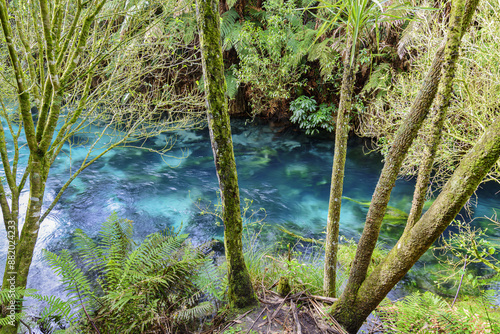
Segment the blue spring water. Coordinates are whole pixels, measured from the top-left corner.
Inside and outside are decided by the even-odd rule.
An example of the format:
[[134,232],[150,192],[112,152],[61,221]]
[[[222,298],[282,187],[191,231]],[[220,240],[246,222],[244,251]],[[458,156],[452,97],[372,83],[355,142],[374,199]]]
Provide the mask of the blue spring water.
[[[99,160],[82,173],[69,187],[55,208],[42,225],[28,285],[46,294],[63,294],[57,278],[41,259],[41,249],[45,248],[54,251],[72,247],[71,237],[74,230],[80,228],[90,235],[96,235],[103,221],[115,211],[119,216],[134,221],[134,238],[141,240],[148,234],[170,227],[177,229],[181,227],[198,243],[222,236],[223,228],[215,224],[213,217],[200,216],[197,201],[216,203],[218,186],[208,132],[204,130],[175,132],[176,144],[167,157],[161,157],[155,153],[133,148],[117,148]],[[232,126],[241,197],[253,200],[252,209],[264,208],[267,214],[266,223],[284,225],[305,236],[322,237],[326,222],[333,153],[333,138],[310,137],[293,130],[280,131],[269,126],[234,120]],[[382,157],[375,153],[367,155],[368,150],[363,140],[352,138],[349,144],[345,174],[344,195],[362,201],[369,201],[376,184],[382,165]],[[46,188],[45,204],[51,201],[69,176],[70,171],[85,155],[87,146],[75,146],[62,152],[53,166]],[[343,201],[341,220],[341,234],[349,238],[359,238],[367,209],[350,201]],[[492,216],[494,207],[500,212],[500,188],[496,185],[487,185],[478,191],[475,217]],[[389,204],[407,212],[410,208],[414,185],[412,181],[398,180]],[[403,229],[390,227],[382,232],[381,239],[391,247]],[[146,147],[162,148],[168,137],[160,136],[148,140]],[[4,267],[7,244],[4,235],[0,235],[0,267]],[[26,206],[28,193],[22,193],[22,213]],[[27,154],[21,156],[21,163],[26,164]]]

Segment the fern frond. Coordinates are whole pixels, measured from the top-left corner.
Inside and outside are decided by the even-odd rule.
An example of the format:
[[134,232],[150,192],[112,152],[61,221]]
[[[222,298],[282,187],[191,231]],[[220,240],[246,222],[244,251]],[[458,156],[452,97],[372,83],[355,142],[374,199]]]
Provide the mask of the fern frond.
[[220,27],[221,31],[221,38],[223,41],[226,37],[226,36],[230,35],[231,31],[235,28],[235,24],[240,18],[239,14],[237,12],[234,8],[231,8],[231,9],[227,11],[223,14],[221,16],[221,23]]
[[79,267],[78,268],[75,262],[67,250],[65,249],[58,255],[46,250],[43,250],[43,254],[44,258],[55,273],[61,277],[64,288],[68,295],[70,301],[78,301],[82,303],[89,299],[95,298],[94,294],[92,291],[90,282]]
[[136,258],[128,259],[124,266],[134,266],[138,265],[148,271],[153,268],[157,268],[168,264],[168,260],[179,250],[186,237],[187,236],[183,235],[176,237],[159,233],[155,233],[148,236],[140,246],[136,249],[137,253]]
[[204,302],[190,308],[179,310],[174,313],[174,318],[176,322],[181,322],[193,320],[197,318],[202,318],[200,317],[211,315],[215,310],[214,305],[209,302]]
[[103,250],[109,251],[108,256],[113,258],[116,257],[116,260],[123,260],[131,249],[133,245],[132,236],[133,229],[132,226],[132,221],[118,218],[115,211],[103,224],[100,232],[101,240],[100,245]]
[[40,301],[48,304],[48,308],[47,306],[40,315],[41,317],[40,321],[43,321],[51,317],[60,317],[69,323],[73,324],[77,321],[79,312],[81,308],[78,303],[70,300],[64,301],[59,298],[55,296],[47,296],[38,294],[34,294],[29,296]]
[[[173,230],[149,235],[136,249],[132,250],[132,232],[130,221],[118,219],[114,214],[102,227],[100,242],[96,243],[80,230],[76,238],[78,249],[87,265],[100,276],[103,295],[98,298],[90,289],[90,283],[65,249],[59,256],[46,251],[46,259],[54,270],[60,275],[70,298],[69,302],[65,303],[57,299],[47,300],[54,307],[47,310],[47,315],[59,312],[70,319],[74,313],[68,312],[67,305],[74,305],[73,309],[79,310],[79,303],[99,302],[99,307],[91,307],[95,315],[94,320],[99,328],[106,332],[143,333],[156,328],[159,321],[172,321],[172,314],[180,321],[212,313],[216,305],[209,302],[196,305],[206,293],[199,288],[215,283],[206,279],[205,285],[195,284],[199,268],[205,265],[207,272],[217,272],[212,263],[211,267],[202,252],[187,242],[187,235],[181,235]],[[214,289],[214,295],[222,296],[224,288]]]
[[239,83],[237,78],[233,73],[231,70],[225,72],[225,77],[227,86],[226,93],[228,98],[231,99],[235,97],[239,87]]
[[339,53],[334,50],[329,45],[331,42],[331,37],[319,43],[312,45],[309,50],[308,57],[308,61],[313,61],[318,60],[320,65],[320,72],[321,76],[325,77],[333,75],[333,71],[339,67],[339,60],[340,58]]
[[397,48],[397,52],[401,60],[408,51],[408,47],[422,34],[422,30],[429,29],[429,22],[434,13],[427,8],[423,8],[415,12],[415,18],[409,22],[408,26],[405,28],[401,34],[401,37],[398,43]]
[[17,322],[22,319],[26,314],[23,312],[19,312],[21,313],[17,313],[13,314],[13,318],[8,316],[9,317],[0,318],[0,326],[3,327],[8,325],[12,323],[12,319],[13,320],[16,322]]
[[19,299],[23,297],[24,296],[29,296],[37,290],[33,289],[24,289],[16,287],[14,290],[8,289],[0,290],[0,304],[4,305],[8,304],[11,300],[15,299]]
[[132,234],[133,233],[132,222],[126,219],[119,219],[115,212],[103,223],[100,233],[101,239],[99,245],[102,253],[107,260],[102,268],[105,276],[105,287],[107,285],[111,287],[116,285],[120,280],[122,276],[122,265],[126,260],[128,254],[131,250],[133,245]]
[[252,18],[259,21],[264,21],[271,15],[268,11],[262,10],[252,7],[248,7],[247,10],[248,8],[247,12],[250,16]]
[[[385,92],[390,89],[392,81],[392,66],[388,63],[382,63],[377,65],[371,73],[368,81],[363,88],[362,91],[367,93],[374,92],[378,91]],[[377,97],[381,97],[380,93]]]
[[75,229],[75,235],[74,242],[79,254],[82,259],[85,266],[89,267],[90,270],[95,271],[100,271],[105,264],[105,258],[102,253],[102,249],[84,232],[80,229]]
[[225,292],[222,279],[224,275],[218,268],[211,260],[205,260],[203,264],[200,268],[194,282],[198,289],[213,297],[219,302],[223,300]]

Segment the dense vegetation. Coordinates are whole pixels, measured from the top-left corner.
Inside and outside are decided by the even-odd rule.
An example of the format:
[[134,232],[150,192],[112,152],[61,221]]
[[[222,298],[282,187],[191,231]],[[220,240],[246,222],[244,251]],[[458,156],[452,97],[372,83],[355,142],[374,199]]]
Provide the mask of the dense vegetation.
[[[406,3],[395,1],[346,0],[325,2],[268,0],[130,1],[99,0],[15,1],[0,0],[1,44],[0,48],[1,96],[0,152],[2,161],[0,202],[9,248],[0,296],[2,315],[0,333],[16,333],[20,327],[38,326],[41,331],[116,333],[193,332],[232,315],[224,305],[236,312],[255,305],[272,285],[283,297],[306,290],[312,295],[339,296],[328,312],[350,333],[355,333],[374,309],[385,329],[403,333],[416,330],[432,332],[496,332],[499,315],[490,309],[492,302],[473,273],[466,274],[467,264],[478,263],[490,273],[500,273],[497,246],[483,239],[484,233],[459,222],[458,232],[440,242],[450,256],[443,269],[464,268],[448,280],[474,298],[451,303],[440,297],[416,292],[397,304],[383,299],[446,229],[482,182],[498,181],[500,164],[499,72],[500,1],[466,0]],[[131,222],[114,216],[106,220],[97,241],[78,230],[74,232],[78,252],[45,253],[47,262],[60,276],[68,294],[67,300],[41,295],[25,288],[40,226],[78,174],[118,145],[145,148],[144,141],[163,132],[201,126],[206,108],[221,198],[221,220],[225,227],[224,260],[212,258],[211,245],[196,248],[180,233],[153,234],[134,248]],[[335,136],[335,151],[325,240],[306,239],[282,228],[287,247],[258,247],[258,240],[268,227],[246,224],[241,207],[228,114],[259,118],[317,136]],[[370,137],[386,162],[367,212],[365,227],[357,245],[338,236],[347,141],[353,134]],[[406,228],[390,253],[376,245],[382,225],[386,222],[390,193],[399,175],[419,176]],[[90,148],[82,163],[76,166],[54,198],[46,204],[45,183],[52,175],[50,171],[58,156],[77,143],[76,136],[84,135]],[[23,298],[34,298],[49,304],[36,324],[23,313]],[[424,211],[424,201],[434,194],[435,201]],[[292,247],[296,239],[313,248]],[[21,155],[30,155],[26,167],[20,163]],[[158,154],[165,154],[172,146],[168,141]],[[22,192],[30,192],[27,204],[21,201]],[[216,269],[213,262],[225,261]]]

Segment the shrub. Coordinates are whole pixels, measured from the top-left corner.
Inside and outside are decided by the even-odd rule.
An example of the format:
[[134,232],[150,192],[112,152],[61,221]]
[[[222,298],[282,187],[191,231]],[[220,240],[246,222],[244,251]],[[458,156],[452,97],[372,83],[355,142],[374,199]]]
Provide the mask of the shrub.
[[318,108],[314,98],[305,96],[300,96],[290,104],[290,109],[292,113],[290,120],[294,123],[298,124],[301,129],[305,129],[305,133],[309,135],[319,132],[319,129],[323,129],[329,132],[333,132],[335,130],[334,123],[335,125],[335,120],[332,114],[336,111],[336,107],[322,103]]

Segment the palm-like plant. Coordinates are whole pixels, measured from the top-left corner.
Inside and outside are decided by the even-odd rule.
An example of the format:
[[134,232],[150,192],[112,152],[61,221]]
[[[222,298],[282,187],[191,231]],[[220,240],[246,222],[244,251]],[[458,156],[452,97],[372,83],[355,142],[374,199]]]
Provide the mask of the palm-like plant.
[[361,36],[363,31],[375,29],[377,44],[379,40],[379,23],[390,20],[401,19],[400,15],[395,15],[405,6],[399,5],[384,6],[387,1],[380,2],[373,0],[341,0],[333,3],[323,2],[321,7],[329,14],[329,19],[320,27],[318,37],[333,28],[343,28],[347,38],[345,51],[343,75],[340,96],[340,102],[337,114],[336,123],[335,146],[327,225],[327,233],[325,245],[325,264],[324,291],[326,295],[334,297],[336,293],[336,270],[341,203],[349,127],[350,111],[351,111],[355,78],[355,71]]

